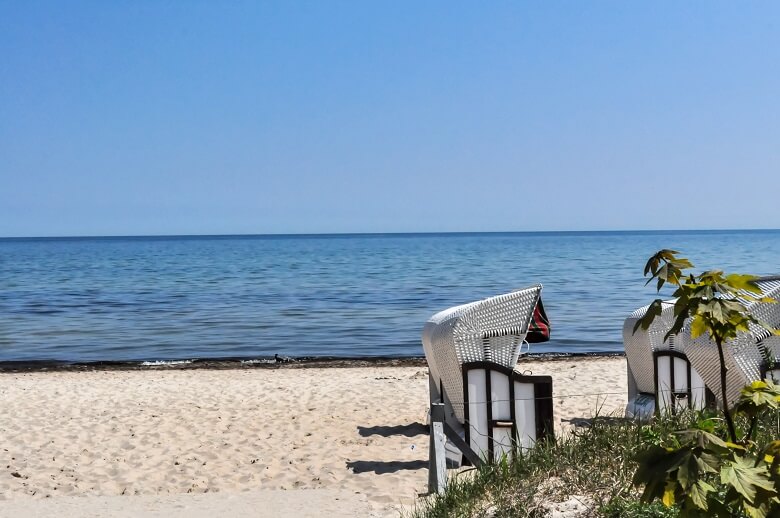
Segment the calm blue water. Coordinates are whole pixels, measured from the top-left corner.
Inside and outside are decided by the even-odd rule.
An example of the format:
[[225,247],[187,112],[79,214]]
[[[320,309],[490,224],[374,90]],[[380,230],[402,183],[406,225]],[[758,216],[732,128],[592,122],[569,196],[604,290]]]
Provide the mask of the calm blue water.
[[532,352],[593,352],[622,351],[621,326],[626,315],[654,298],[652,287],[644,287],[642,270],[647,257],[660,248],[677,248],[700,269],[718,267],[731,271],[760,274],[780,273],[780,231],[674,232],[634,232],[196,237],[82,238],[54,239],[0,239],[0,360],[159,360],[226,357],[311,356],[421,356],[420,334],[424,322],[438,310],[540,282],[544,284],[543,299],[552,324],[552,342],[532,346]]

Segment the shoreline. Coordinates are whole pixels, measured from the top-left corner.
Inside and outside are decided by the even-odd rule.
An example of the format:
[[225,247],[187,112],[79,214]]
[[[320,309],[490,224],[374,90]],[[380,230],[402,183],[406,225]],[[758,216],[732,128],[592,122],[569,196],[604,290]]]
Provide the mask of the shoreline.
[[[49,372],[137,371],[202,370],[261,369],[350,368],[373,367],[428,367],[424,356],[404,357],[378,356],[360,357],[345,357],[319,356],[317,357],[286,357],[279,360],[272,358],[215,358],[160,360],[136,360],[120,361],[102,360],[86,362],[71,362],[60,360],[36,360],[0,361],[0,375],[4,373]],[[592,352],[568,353],[546,352],[544,353],[529,353],[521,356],[519,361],[559,361],[583,358],[608,358],[625,357],[625,352]]]

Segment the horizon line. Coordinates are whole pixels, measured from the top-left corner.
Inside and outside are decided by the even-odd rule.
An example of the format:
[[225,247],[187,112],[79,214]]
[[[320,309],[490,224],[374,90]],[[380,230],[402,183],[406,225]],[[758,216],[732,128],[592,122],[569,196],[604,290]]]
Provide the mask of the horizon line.
[[329,232],[299,233],[236,233],[214,234],[127,234],[105,235],[70,235],[28,236],[0,236],[0,240],[68,239],[102,239],[157,238],[201,238],[206,237],[219,238],[262,237],[319,237],[398,236],[470,235],[479,234],[579,234],[612,233],[643,233],[648,234],[674,232],[714,233],[727,232],[765,232],[780,231],[776,228],[724,228],[720,229],[649,229],[595,230],[532,230],[480,231],[427,231],[405,232]]

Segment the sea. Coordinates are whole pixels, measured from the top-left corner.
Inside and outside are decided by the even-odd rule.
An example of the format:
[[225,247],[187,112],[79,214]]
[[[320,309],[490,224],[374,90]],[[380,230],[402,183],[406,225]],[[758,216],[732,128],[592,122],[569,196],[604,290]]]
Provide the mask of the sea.
[[218,359],[264,361],[273,358],[401,358],[422,356],[421,331],[428,317],[446,308],[541,283],[543,304],[551,323],[551,341],[531,346],[531,354],[622,353],[622,323],[633,310],[657,298],[653,285],[646,286],[643,271],[647,258],[661,248],[676,249],[695,264],[695,271],[714,269],[759,275],[780,274],[780,230],[725,230],[721,231],[654,231],[400,234],[185,236],[38,238],[0,238],[0,362],[57,363],[126,362],[150,363]]

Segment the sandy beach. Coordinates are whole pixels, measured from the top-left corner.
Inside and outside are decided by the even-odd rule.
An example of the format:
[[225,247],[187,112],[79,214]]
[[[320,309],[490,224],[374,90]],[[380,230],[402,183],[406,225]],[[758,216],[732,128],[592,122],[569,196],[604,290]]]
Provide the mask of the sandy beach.
[[[331,514],[341,516],[395,516],[427,490],[428,437],[425,426],[427,406],[427,368],[423,365],[389,366],[167,370],[104,370],[1,373],[0,383],[0,516],[259,516]],[[622,411],[626,401],[626,369],[623,357],[590,357],[540,360],[521,359],[518,370],[553,375],[556,425],[559,431],[599,412],[603,415]]]

